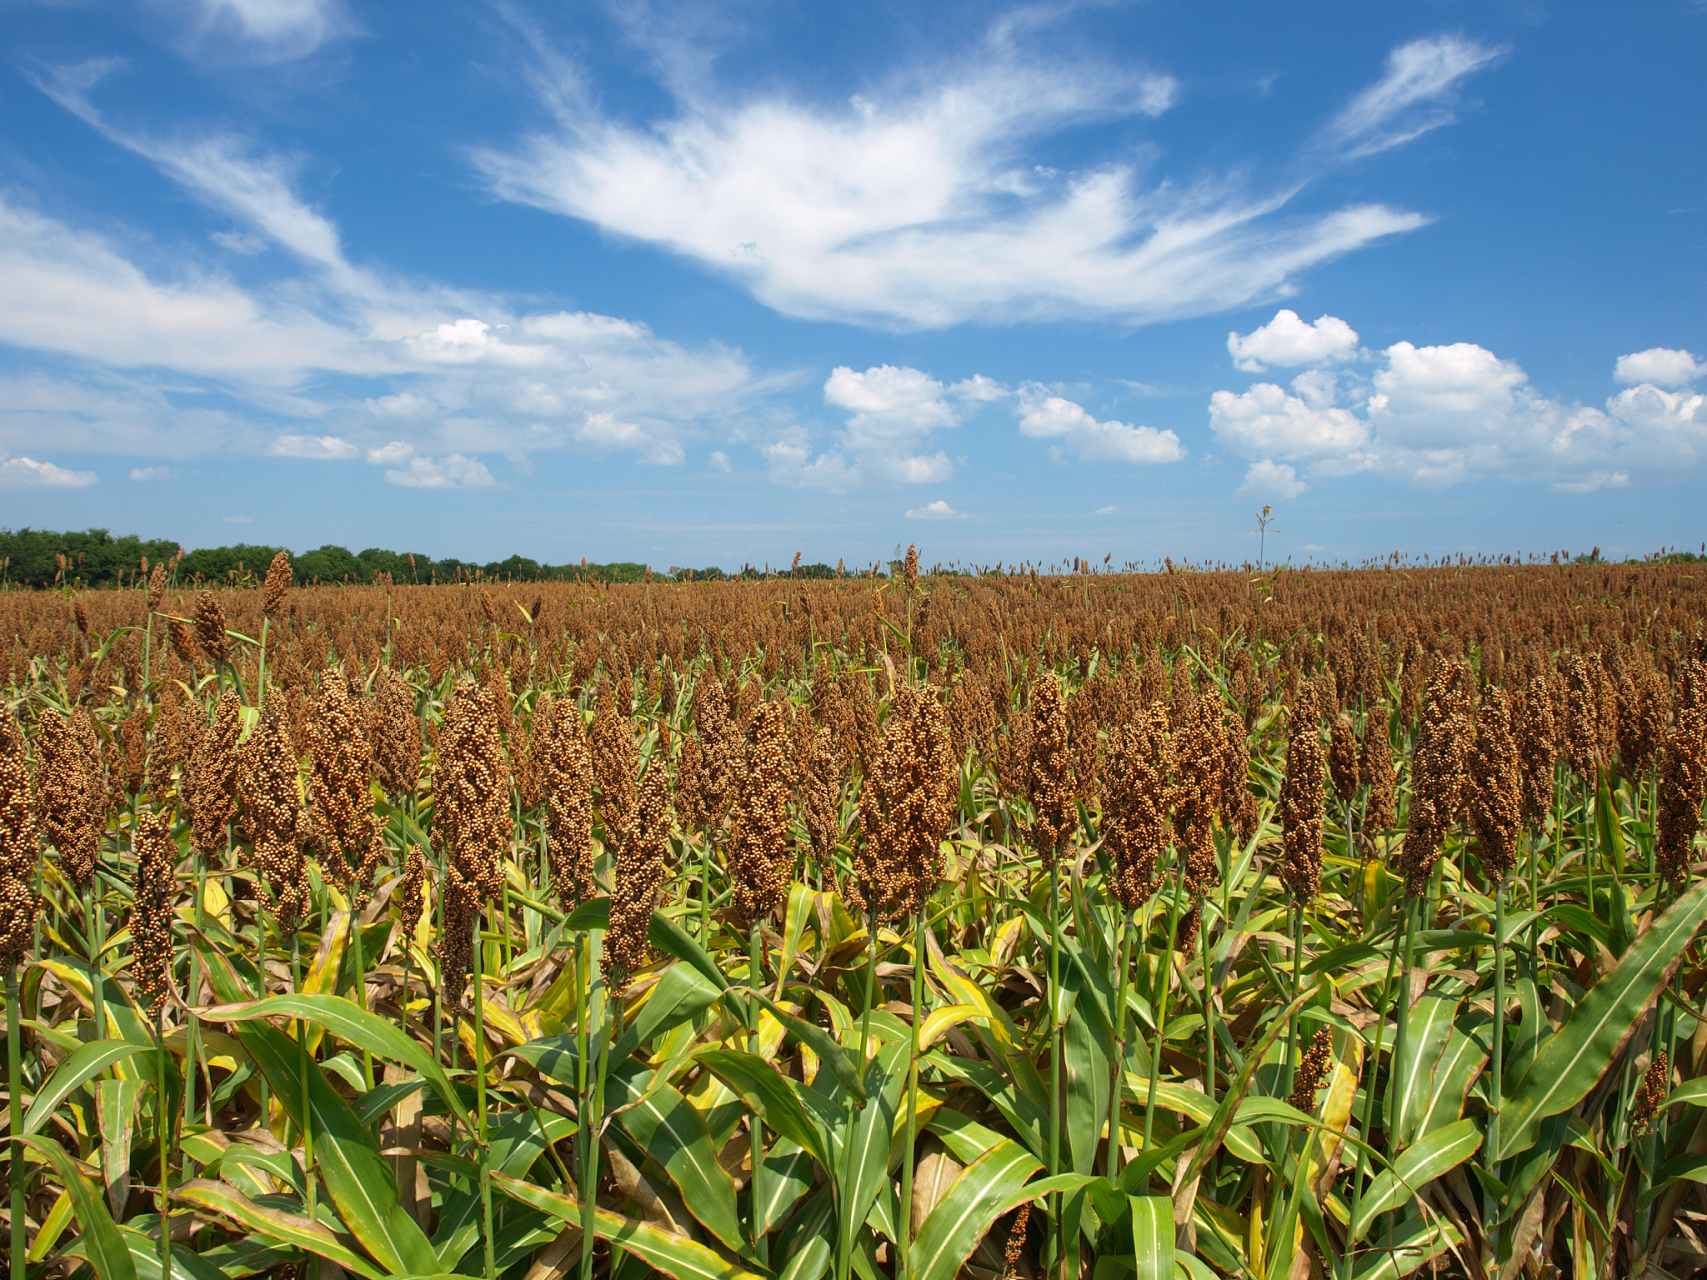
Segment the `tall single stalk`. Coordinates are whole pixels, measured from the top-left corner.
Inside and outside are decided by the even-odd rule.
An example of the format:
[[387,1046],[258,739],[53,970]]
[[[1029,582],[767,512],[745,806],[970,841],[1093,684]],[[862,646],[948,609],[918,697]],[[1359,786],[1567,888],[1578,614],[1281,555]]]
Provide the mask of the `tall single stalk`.
[[907,1131],[903,1152],[898,1222],[896,1226],[898,1236],[899,1262],[896,1280],[909,1280],[911,1273],[911,1206],[917,1127],[919,1068],[918,1049],[923,1010],[923,981],[926,947],[925,909],[922,903],[915,916],[912,992],[911,1044],[909,1049]]
[[[309,1054],[307,1044],[308,1028],[306,1020],[298,1019],[296,1027],[298,1050],[299,1084],[302,1109],[301,1122],[304,1155],[306,1216],[314,1220],[316,1209],[316,1169],[313,1151],[312,1109],[310,1100],[309,1069]],[[292,932],[292,976],[293,990],[300,993],[302,987],[300,932]]]
[[[761,1178],[764,1156],[762,1119],[756,1109],[748,1115],[749,1156],[750,1166],[749,1195],[751,1210],[751,1244],[761,1265],[768,1265],[768,1243],[761,1219],[762,1205]],[[762,985],[762,942],[760,922],[755,918],[750,924],[748,941],[749,985],[756,992]],[[748,1050],[755,1055],[760,1054],[760,1006],[755,998],[748,998]]]
[[493,1213],[491,1188],[489,1127],[486,1100],[486,1084],[483,975],[484,913],[482,909],[474,914],[474,944],[472,949],[475,1038],[473,1057],[476,1087],[477,1123],[477,1156],[482,1214],[485,1280],[496,1280],[493,1228]]
[[106,1039],[106,1023],[103,978],[100,959],[104,944],[104,921],[100,898],[100,857],[98,846],[86,899],[86,927],[88,931],[91,967],[90,976],[92,989],[93,1039]]
[[[1364,1146],[1358,1161],[1365,1167],[1354,1172],[1351,1196],[1350,1222],[1355,1223],[1359,1218],[1365,1183],[1369,1180],[1369,1153],[1372,1148],[1377,1091],[1374,1086],[1383,1042],[1386,1017],[1399,950],[1396,946],[1391,949],[1386,977],[1381,990],[1381,998],[1377,1013],[1375,1043],[1367,1059],[1364,1112],[1361,1133]],[[1351,1280],[1357,1240],[1348,1239],[1341,1270],[1342,1280]],[[1396,921],[1396,937],[1399,930]]]
[[1114,1054],[1108,1103],[1108,1144],[1105,1162],[1105,1175],[1111,1179],[1118,1177],[1121,1161],[1120,1124],[1127,1050],[1125,1023],[1129,970],[1128,946],[1133,926],[1133,912],[1121,911],[1116,954],[1116,1000],[1113,1044]]
[[[853,1240],[859,1224],[847,1219],[848,1206],[844,1198],[852,1187],[854,1176],[854,1117],[857,1109],[855,1097],[850,1091],[847,1095],[842,1177],[834,1182],[837,1200],[836,1280],[846,1280],[851,1267]],[[864,1001],[858,1049],[858,1068],[863,1079],[867,1065],[866,1051],[869,1044],[871,1012],[874,1001],[878,944],[876,911],[871,909],[868,913],[868,951]]]
[[[354,976],[353,991],[356,1003],[363,1012],[367,1012],[363,943],[359,905],[353,896],[350,906],[351,932],[350,940],[353,947]],[[372,1052],[365,1045],[362,1050],[363,1080],[366,1088],[370,1093],[375,1087]]]
[[[607,995],[602,976],[602,930],[593,929],[585,935],[586,972],[580,987],[587,993],[579,1022],[581,1109],[580,1124],[582,1153],[580,1199],[582,1222],[581,1280],[591,1280],[592,1274],[598,1162],[598,1132],[603,1099],[604,1047],[608,1042],[604,1005]],[[596,1066],[588,1062],[592,1051],[589,1020],[596,1017],[600,1033],[599,1059]]]
[[[162,1006],[154,1012],[156,1059],[156,1129],[159,1166],[158,1194],[159,1200],[159,1256],[163,1280],[171,1280],[169,1197],[169,1148],[172,1120],[167,1103],[168,1055],[164,1038]],[[14,1232],[23,1221],[21,1204],[14,1202]],[[9,1010],[16,1007],[15,1000],[9,1000]]]
[[27,1258],[25,1227],[25,1180],[26,1168],[20,1136],[22,1132],[22,1092],[20,1003],[15,965],[7,964],[5,976],[9,1130],[10,1236],[11,1280],[26,1280]]
[[1158,983],[1152,987],[1152,1008],[1155,1012],[1156,1037],[1151,1058],[1144,1126],[1143,1151],[1148,1153],[1152,1147],[1155,1104],[1166,1025],[1168,1000],[1171,986],[1175,936],[1178,924],[1180,898],[1183,894],[1185,860],[1175,850],[1176,883],[1170,899],[1168,932],[1160,962],[1161,972]]
[[[1050,941],[1048,1001],[1050,1077],[1050,1108],[1048,1122],[1047,1172],[1049,1177],[1055,1177],[1060,1171],[1061,1060],[1060,1027],[1058,1012],[1060,1001],[1060,941],[1058,860],[1052,856],[1049,871],[1049,913]],[[1055,1230],[1057,1270],[1065,1270],[1066,1232],[1061,1212],[1062,1198],[1058,1192],[1050,1196],[1050,1211]]]
[[1491,1101],[1485,1150],[1490,1158],[1500,1148],[1503,1074],[1503,1044],[1505,1037],[1504,949],[1505,883],[1503,878],[1494,885],[1495,926],[1493,987],[1494,1003],[1493,1039],[1491,1057]]

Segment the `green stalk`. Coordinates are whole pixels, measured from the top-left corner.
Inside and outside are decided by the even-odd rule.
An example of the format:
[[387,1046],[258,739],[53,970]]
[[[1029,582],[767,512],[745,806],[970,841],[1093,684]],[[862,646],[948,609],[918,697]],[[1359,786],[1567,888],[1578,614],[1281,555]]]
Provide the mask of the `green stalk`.
[[712,835],[709,823],[702,833],[702,841],[701,859],[700,942],[702,947],[710,952],[710,925],[711,893],[710,878],[712,855]]
[[[853,1243],[859,1224],[843,1219],[847,1208],[845,1198],[854,1181],[853,1154],[855,1145],[853,1139],[855,1104],[853,1096],[850,1092],[847,1098],[842,1177],[836,1183],[834,1194],[837,1200],[836,1280],[846,1280],[851,1267]],[[859,1069],[863,1078],[867,1067],[866,1051],[870,1038],[870,1016],[875,997],[875,974],[878,944],[876,914],[873,910],[868,912],[868,958],[865,986],[865,996],[858,1050]]]
[[19,1137],[22,1133],[22,1090],[20,1004],[15,965],[7,964],[5,975],[5,1001],[6,1005],[9,1132],[10,1231],[11,1280],[26,1280],[25,1191],[26,1166]]
[[[316,1178],[313,1151],[312,1117],[309,1099],[309,1058],[307,1044],[307,1022],[299,1018],[297,1025],[299,1076],[303,1110],[301,1120],[304,1154],[306,1215],[313,1221],[316,1211]],[[294,991],[301,991],[301,955],[300,932],[292,931],[292,979]]]
[[[154,1013],[154,1029],[156,1040],[156,1130],[159,1164],[159,1253],[163,1280],[170,1280],[171,1270],[169,1204],[169,1139],[172,1125],[167,1106],[168,1057],[163,1032],[163,1005]],[[23,1219],[21,1202],[14,1201],[14,1233],[20,1229]],[[16,1007],[15,1000],[9,1004],[9,1010]],[[15,1257],[23,1255],[20,1249]]]
[[[1373,1134],[1376,1092],[1375,1083],[1384,1036],[1386,1013],[1399,951],[1396,945],[1390,952],[1386,978],[1382,986],[1380,1004],[1377,1010],[1376,1035],[1374,1046],[1367,1060],[1364,1113],[1361,1134],[1365,1149],[1360,1155],[1360,1163],[1367,1166],[1353,1173],[1350,1221],[1355,1222],[1359,1217],[1364,1187],[1369,1171],[1367,1167]],[[1350,1280],[1353,1270],[1355,1240],[1348,1239],[1343,1261],[1343,1280]],[[1395,941],[1402,930],[1396,929]]]
[[[1049,871],[1049,907],[1050,941],[1048,1000],[1050,1073],[1050,1106],[1048,1125],[1047,1175],[1053,1178],[1059,1171],[1060,1153],[1061,1069],[1060,1027],[1057,1013],[1060,997],[1060,971],[1059,873],[1057,858],[1051,857]],[[1066,1233],[1061,1211],[1062,1197],[1057,1193],[1050,1196],[1050,1214],[1055,1227],[1055,1255],[1057,1267],[1065,1269]]]
[[[1402,1099],[1399,1094],[1401,1066],[1406,1046],[1410,988],[1410,972],[1417,900],[1407,889],[1403,901],[1403,923],[1395,932],[1395,951],[1404,958],[1400,970],[1399,1000],[1394,1053],[1389,1078],[1389,1116],[1396,1119]],[[1390,1163],[1397,1159],[1397,1127],[1389,1119],[1387,1156]]]
[[106,1024],[103,977],[100,958],[104,947],[104,915],[100,902],[100,861],[98,847],[96,860],[86,898],[86,926],[89,931],[94,1039],[106,1039]]
[[489,1124],[487,1112],[484,1021],[483,958],[484,941],[483,932],[484,911],[476,911],[474,921],[473,972],[475,1035],[473,1062],[475,1074],[477,1102],[477,1154],[482,1214],[485,1280],[496,1280],[490,1166]]
[[[588,1070],[585,1052],[582,1057],[584,1158],[581,1171],[582,1247],[581,1280],[591,1280],[592,1274],[598,1157],[598,1132],[602,1107],[606,1049],[609,1039],[603,1003],[609,998],[602,977],[593,977],[601,968],[603,930],[594,929],[587,934],[587,984],[592,985],[593,997],[589,1001],[589,1017],[598,1016],[600,1032],[599,1059],[596,1069]],[[589,1045],[583,1032],[583,1045]]]
[[[1493,1040],[1491,1054],[1491,1101],[1485,1152],[1497,1152],[1500,1147],[1503,1070],[1503,1042],[1505,1037],[1504,950],[1503,934],[1504,918],[1504,878],[1494,885],[1495,925],[1493,991],[1494,1005]],[[1496,1234],[1496,1257],[1498,1253],[1497,1237],[1500,1227],[1491,1195],[1487,1207],[1489,1219]],[[1490,1162],[1489,1171],[1494,1172]]]
[[257,712],[263,709],[266,687],[266,647],[271,618],[264,616],[260,637],[258,661],[256,699],[255,704]]
[[[355,974],[354,979],[354,995],[357,1006],[366,1012],[365,967],[359,905],[359,896],[354,896],[350,904],[351,936]],[[363,1075],[365,1086],[370,1093],[375,1087],[372,1052],[364,1046],[362,1052]],[[353,888],[353,894],[359,895],[359,889]]]
[[899,1258],[897,1280],[909,1280],[911,1273],[911,1200],[917,1135],[918,1087],[919,1082],[918,1043],[923,1011],[923,981],[926,949],[924,908],[922,903],[915,917],[914,959],[912,985],[911,1045],[909,1051],[907,1135],[904,1147],[901,1177],[899,1219],[897,1223]]
[[1175,851],[1176,886],[1170,900],[1168,933],[1165,940],[1158,985],[1160,989],[1152,988],[1152,1005],[1156,1018],[1156,1036],[1151,1060],[1142,1149],[1147,1153],[1152,1147],[1155,1103],[1166,1024],[1168,998],[1171,984],[1175,935],[1177,929],[1179,900],[1183,893],[1185,862]]
[[1120,1121],[1127,1053],[1125,1020],[1129,974],[1128,946],[1133,924],[1133,912],[1124,910],[1121,915],[1116,964],[1117,982],[1117,998],[1115,1006],[1114,1055],[1108,1104],[1109,1137],[1105,1165],[1105,1175],[1111,1179],[1118,1177],[1121,1160]]
[[[758,1111],[749,1114],[749,1153],[750,1167],[749,1193],[752,1220],[751,1241],[755,1255],[762,1265],[768,1265],[768,1242],[760,1218],[762,1201],[761,1182],[764,1155],[762,1122]],[[749,986],[756,991],[763,985],[761,960],[762,939],[760,922],[755,918],[749,926]],[[760,1007],[756,999],[748,998],[749,1051],[756,1055],[760,1053]]]

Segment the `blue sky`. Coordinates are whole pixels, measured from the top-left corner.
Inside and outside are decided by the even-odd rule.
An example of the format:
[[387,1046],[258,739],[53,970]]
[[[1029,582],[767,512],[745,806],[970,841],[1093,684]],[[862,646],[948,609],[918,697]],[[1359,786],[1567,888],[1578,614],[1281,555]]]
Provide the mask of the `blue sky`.
[[1123,4],[1042,5],[366,4],[350,0],[154,0],[125,4],[0,2],[0,524],[108,528],[184,541],[394,547],[472,558],[636,559],[662,566],[879,559],[916,540],[929,560],[1254,558],[1253,512],[1274,505],[1270,551],[1300,559],[1567,549],[1633,554],[1707,539],[1700,497],[1707,474],[1707,173],[1700,164],[1707,7],[1699,3]]

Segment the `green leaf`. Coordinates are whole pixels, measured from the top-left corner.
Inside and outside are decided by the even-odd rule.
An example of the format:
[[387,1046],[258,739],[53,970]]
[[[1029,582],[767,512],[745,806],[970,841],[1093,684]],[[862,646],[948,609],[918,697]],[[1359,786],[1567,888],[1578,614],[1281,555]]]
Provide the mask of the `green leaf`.
[[1482,1136],[1474,1120],[1462,1119],[1428,1134],[1402,1153],[1392,1167],[1375,1178],[1365,1192],[1359,1206],[1359,1217],[1350,1225],[1350,1239],[1354,1243],[1362,1239],[1365,1232],[1377,1216],[1399,1206],[1419,1193],[1425,1185],[1467,1160],[1481,1146]]
[[[762,1277],[700,1243],[602,1209],[594,1209],[594,1234],[614,1246],[625,1250],[649,1266],[677,1280],[764,1280]],[[582,1220],[582,1208],[575,1198],[547,1191],[516,1177],[493,1171],[492,1183],[512,1198],[577,1228]]]
[[1164,1196],[1133,1196],[1128,1198],[1131,1209],[1134,1255],[1138,1280],[1173,1280],[1175,1259],[1175,1232],[1171,1199]]
[[1457,1019],[1445,1045],[1431,1071],[1427,1087],[1428,1101],[1417,1119],[1416,1134],[1425,1135],[1459,1119],[1472,1081],[1489,1059],[1491,1050],[1492,1017],[1480,1011],[1475,1011]]
[[786,1011],[763,993],[749,987],[743,989],[749,997],[758,1001],[778,1019],[796,1039],[808,1046],[831,1071],[838,1082],[862,1104],[866,1099],[865,1085],[851,1055],[823,1029]]
[[61,1102],[80,1086],[118,1062],[143,1053],[143,1048],[122,1040],[99,1040],[87,1044],[75,1051],[54,1070],[36,1093],[23,1119],[22,1134],[34,1134],[41,1129]]
[[[895,1121],[907,1075],[906,1066],[912,1046],[909,1040],[886,1045],[869,1064],[866,1082],[867,1101],[854,1115],[851,1130],[845,1124],[832,1132],[832,1150],[837,1162],[831,1175],[841,1195],[837,1219],[846,1239],[852,1240],[887,1180],[894,1148]],[[852,1184],[841,1181],[851,1168]],[[851,1142],[851,1155],[844,1147]]]
[[695,1016],[717,1000],[722,992],[691,965],[677,964],[666,969],[644,1004],[611,1049],[611,1061],[618,1063],[623,1062],[658,1036]]
[[23,1135],[18,1140],[40,1152],[53,1164],[72,1202],[90,1263],[101,1280],[136,1280],[136,1274],[130,1254],[109,1211],[104,1197],[97,1194],[77,1169],[69,1156],[55,1142]]
[[347,1043],[410,1067],[427,1079],[445,1102],[471,1131],[476,1126],[439,1063],[428,1050],[407,1036],[393,1024],[353,1004],[349,1000],[330,995],[281,995],[234,1008],[229,1006],[203,1011],[204,1020],[220,1022],[238,1022],[271,1017],[295,1017],[314,1023]]
[[319,1222],[260,1205],[226,1183],[197,1178],[182,1185],[174,1194],[176,1198],[225,1216],[254,1233],[327,1259],[367,1280],[384,1280],[383,1273],[345,1244],[329,1229]]
[[1393,1067],[1394,1079],[1388,1098],[1388,1122],[1400,1145],[1406,1145],[1415,1139],[1423,1118],[1433,1102],[1432,1083],[1435,1065],[1452,1033],[1461,994],[1436,989],[1423,992],[1406,1014],[1406,1040],[1403,1053]]
[[1707,914],[1707,880],[1697,884],[1625,951],[1615,968],[1589,990],[1554,1036],[1543,1046],[1523,1080],[1509,1094],[1502,1109],[1501,1147],[1489,1155],[1497,1163],[1535,1143],[1539,1121],[1572,1108],[1596,1085],[1686,949]]
[[1353,1271],[1353,1280],[1394,1280],[1414,1274],[1439,1253],[1463,1241],[1456,1229],[1445,1223],[1431,1223],[1419,1218],[1409,1218],[1395,1229],[1389,1242],[1385,1236],[1378,1247],[1367,1250],[1367,1260]]
[[724,1245],[739,1252],[744,1247],[744,1235],[738,1213],[733,1178],[718,1162],[712,1137],[702,1116],[675,1087],[648,1072],[632,1076],[612,1076],[607,1085],[607,1107],[625,1107],[618,1117],[624,1128],[649,1157],[663,1167],[680,1192],[686,1209]]
[[695,939],[685,932],[677,922],[660,912],[654,912],[648,931],[648,940],[654,947],[694,967],[721,991],[728,991],[731,985],[714,960]]
[[[313,1129],[315,1167],[343,1221],[361,1245],[386,1271],[424,1273],[440,1270],[440,1262],[422,1229],[401,1205],[392,1172],[365,1125],[314,1062],[301,1062],[296,1044],[265,1023],[248,1023],[239,1027],[239,1036],[280,1094],[294,1093],[298,1108],[307,1107]],[[355,1013],[354,1007],[334,997],[330,1000]]]
[[695,1058],[757,1110],[771,1129],[809,1151],[827,1173],[835,1172],[827,1126],[840,1120],[838,1116],[819,1114],[818,1109],[826,1106],[821,1096],[779,1073],[761,1057],[739,1050],[714,1049],[702,1051]]
[[932,1209],[914,1242],[910,1256],[914,1280],[952,1280],[1011,1199],[1042,1166],[1030,1152],[1010,1139],[1005,1139],[964,1170],[943,1199]]

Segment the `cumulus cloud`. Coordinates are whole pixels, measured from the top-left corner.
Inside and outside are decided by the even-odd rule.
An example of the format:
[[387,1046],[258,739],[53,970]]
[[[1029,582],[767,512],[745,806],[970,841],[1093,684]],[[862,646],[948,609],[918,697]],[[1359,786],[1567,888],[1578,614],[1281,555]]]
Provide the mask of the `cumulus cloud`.
[[906,511],[906,518],[918,520],[943,520],[964,518],[966,513],[954,509],[945,501],[936,499],[923,507]]
[[[717,87],[703,69],[665,85],[676,101],[672,118],[638,121],[602,114],[579,72],[535,36],[537,92],[556,117],[555,128],[476,155],[494,193],[666,248],[740,281],[762,302],[787,315],[911,328],[1087,315],[1140,323],[1231,308],[1274,293],[1315,264],[1423,224],[1422,216],[1373,202],[1300,216],[1287,209],[1300,183],[1263,191],[1238,173],[1169,182],[1146,173],[1129,150],[1063,169],[1055,140],[1081,122],[1141,119],[1171,105],[1177,87],[1115,68],[1053,65],[1009,33],[994,35],[957,67],[829,105]],[[1470,42],[1442,39],[1397,49],[1382,82],[1358,97],[1332,126],[1333,147],[1317,155],[1316,168],[1362,149],[1382,149],[1441,122],[1453,85],[1493,55]],[[1419,125],[1418,103],[1432,110]]]
[[1646,383],[1665,388],[1675,388],[1684,386],[1707,373],[1707,365],[1685,350],[1661,348],[1653,348],[1640,352],[1619,356],[1615,368],[1615,377],[1618,382],[1628,385]]
[[809,435],[797,425],[763,448],[773,481],[839,491],[869,483],[920,484],[939,482],[952,474],[953,464],[943,451],[925,452],[935,431],[956,427],[963,418],[948,397],[975,400],[997,398],[987,392],[997,384],[980,377],[950,387],[915,368],[880,365],[859,372],[845,365],[834,368],[823,386],[824,402],[847,413],[846,424],[832,447],[814,456]]
[[1462,81],[1474,72],[1486,68],[1503,55],[1505,48],[1488,46],[1462,36],[1442,35],[1414,40],[1394,49],[1389,55],[1382,78],[1358,94],[1325,128],[1321,142],[1356,157],[1390,149],[1454,120],[1453,106]]
[[405,441],[393,440],[383,445],[368,449],[366,455],[366,462],[376,465],[393,465],[406,459],[414,453],[414,447]]
[[437,459],[422,457],[411,458],[406,467],[386,470],[383,475],[389,483],[403,487],[427,489],[480,489],[493,487],[496,482],[485,465],[479,459],[453,453]]
[[1017,408],[1020,418],[1019,430],[1027,437],[1061,440],[1057,450],[1087,463],[1153,464],[1177,462],[1186,455],[1176,432],[1110,420],[1098,421],[1078,404],[1049,392],[1039,384],[1028,384],[1021,391]]
[[1288,500],[1299,496],[1306,491],[1307,485],[1297,476],[1295,468],[1289,464],[1277,463],[1270,459],[1261,459],[1250,464],[1243,480],[1237,491],[1239,495]]
[[[1366,471],[1432,489],[1491,475],[1543,481],[1563,491],[1580,492],[1673,476],[1707,461],[1707,404],[1702,396],[1645,382],[1616,394],[1602,408],[1557,400],[1534,387],[1520,365],[1472,342],[1421,346],[1402,340],[1377,353],[1375,370],[1366,378],[1350,370],[1310,369],[1293,380],[1290,389],[1262,381],[1241,392],[1215,391],[1209,404],[1210,428],[1223,448],[1254,463],[1245,484],[1276,483],[1280,466],[1290,467],[1285,484],[1303,484],[1303,477]],[[1664,374],[1668,367],[1658,359],[1649,365]]]
[[335,436],[315,436],[289,434],[278,437],[265,451],[272,456],[319,460],[344,460],[358,456],[359,451],[354,444]]
[[712,469],[724,473],[729,473],[732,469],[731,461],[725,452],[721,450],[714,450],[709,455],[708,462]]
[[1227,346],[1237,368],[1249,372],[1259,372],[1266,366],[1290,366],[1313,365],[1351,358],[1357,351],[1358,335],[1344,320],[1325,314],[1312,323],[1305,322],[1291,309],[1280,309],[1271,322],[1246,335],[1229,332]]
[[161,466],[132,468],[128,476],[133,482],[150,482],[163,481],[176,478],[179,473],[172,468]]
[[11,489],[28,489],[39,488],[56,489],[83,488],[97,483],[97,475],[91,471],[75,471],[20,455],[8,458],[0,458],[0,487]]

